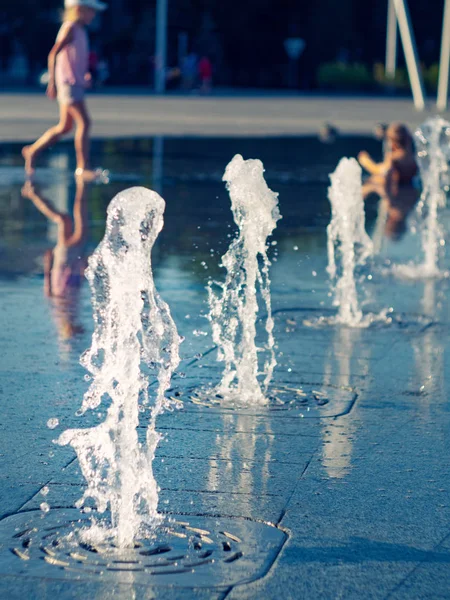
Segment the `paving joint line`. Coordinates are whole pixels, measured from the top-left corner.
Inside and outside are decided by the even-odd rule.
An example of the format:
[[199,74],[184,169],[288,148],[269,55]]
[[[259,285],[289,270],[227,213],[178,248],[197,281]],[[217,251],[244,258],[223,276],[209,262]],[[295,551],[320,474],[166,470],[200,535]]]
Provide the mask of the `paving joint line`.
[[[407,581],[411,578],[411,576],[421,568],[421,566],[427,563],[426,559],[416,562],[416,564],[404,577],[398,584],[396,584],[392,590],[390,590],[383,600],[389,600],[395,592],[402,588]],[[450,536],[450,531],[436,544],[432,547],[431,552],[435,552]]]

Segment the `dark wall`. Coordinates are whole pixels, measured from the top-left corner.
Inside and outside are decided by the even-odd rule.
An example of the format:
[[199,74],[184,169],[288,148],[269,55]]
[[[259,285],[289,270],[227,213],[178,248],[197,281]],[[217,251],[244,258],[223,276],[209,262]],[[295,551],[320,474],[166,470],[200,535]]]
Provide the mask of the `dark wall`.
[[[297,81],[299,87],[308,89],[316,86],[315,74],[319,64],[337,59],[362,62],[371,67],[375,61],[384,61],[387,0],[258,0],[169,0],[169,62],[174,67],[177,63],[178,35],[185,31],[188,35],[190,50],[210,55],[214,65],[216,83],[228,85],[270,87],[282,87],[288,84],[288,61],[282,42],[288,37],[302,37],[306,42],[306,48],[298,63]],[[91,37],[94,44],[111,65],[111,82],[149,84],[152,76],[152,57],[154,53],[155,0],[109,0],[110,8],[102,18],[101,28],[92,32]],[[0,0],[0,60],[5,63],[18,40],[25,51],[34,70],[44,67],[47,55],[58,27],[58,14],[61,0]],[[409,0],[409,4],[421,60],[428,65],[438,61],[443,7],[444,0]]]

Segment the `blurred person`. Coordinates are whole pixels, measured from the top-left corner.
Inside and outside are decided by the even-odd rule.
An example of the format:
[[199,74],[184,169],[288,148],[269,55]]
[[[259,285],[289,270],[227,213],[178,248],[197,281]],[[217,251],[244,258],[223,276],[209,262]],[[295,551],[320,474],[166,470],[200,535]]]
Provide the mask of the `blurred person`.
[[200,81],[200,91],[203,93],[210,93],[212,88],[212,79],[213,71],[212,64],[208,56],[204,55],[200,60],[198,66],[198,70]]
[[98,83],[99,85],[103,85],[108,79],[110,74],[108,62],[106,59],[101,59],[98,63]]
[[370,176],[363,185],[363,195],[365,199],[373,192],[381,198],[380,208],[386,215],[384,232],[390,239],[398,239],[405,233],[407,217],[418,201],[419,194],[414,184],[418,169],[414,154],[412,137],[407,127],[403,124],[393,123],[387,127],[385,138],[385,152],[383,161],[379,163],[374,162],[367,152],[359,152],[358,159],[361,165],[369,172]]
[[383,160],[381,163],[376,163],[366,151],[361,151],[357,157],[360,164],[371,175],[370,179],[384,183],[389,174],[397,179],[400,185],[412,185],[418,170],[413,147],[413,139],[408,129],[404,124],[398,123],[392,123],[387,127],[385,138],[386,142]]
[[321,142],[329,144],[334,143],[339,135],[339,129],[330,123],[324,123],[319,130],[318,137]]
[[55,247],[46,251],[44,255],[44,293],[52,301],[53,312],[60,339],[64,342],[79,333],[83,333],[83,329],[77,322],[77,318],[80,288],[84,279],[84,271],[87,265],[86,245],[88,230],[87,203],[87,184],[80,174],[76,179],[76,191],[72,217],[65,213],[60,212],[45,198],[37,187],[29,179],[22,188],[22,196],[32,201],[36,208],[48,219],[57,226],[57,242]]
[[49,80],[47,88],[47,95],[51,100],[58,99],[60,114],[59,123],[45,132],[34,144],[22,148],[22,154],[25,160],[25,169],[28,176],[33,175],[35,161],[38,154],[58,140],[75,126],[76,173],[88,179],[94,179],[97,174],[89,169],[89,142],[90,120],[84,99],[85,89],[91,82],[91,77],[88,71],[89,63],[89,45],[86,28],[94,19],[97,12],[105,9],[107,5],[99,0],[65,0],[65,9],[63,23],[58,34],[54,45],[49,54],[48,61]]
[[196,84],[198,69],[198,58],[195,52],[191,52],[183,58],[181,66],[181,73],[182,85],[183,89],[188,91],[193,90]]
[[419,198],[419,192],[414,185],[410,184],[399,185],[398,181],[393,172],[384,183],[375,181],[368,180],[363,186],[363,195],[365,199],[372,194],[378,195],[380,199],[378,210],[379,217],[382,221],[381,229],[387,237],[393,240],[399,240],[403,236],[407,229],[407,219],[412,210],[416,205]]

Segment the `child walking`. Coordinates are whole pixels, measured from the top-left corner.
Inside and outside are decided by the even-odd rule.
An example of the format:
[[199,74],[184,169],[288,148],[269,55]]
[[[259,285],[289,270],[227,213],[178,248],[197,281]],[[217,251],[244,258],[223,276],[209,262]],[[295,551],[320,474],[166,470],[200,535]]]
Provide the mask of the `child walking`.
[[108,6],[99,0],[65,0],[64,20],[53,47],[49,53],[48,62],[49,80],[47,90],[47,96],[52,100],[57,99],[59,104],[60,117],[57,125],[48,129],[34,144],[23,147],[22,152],[25,162],[25,168],[27,175],[31,176],[34,172],[34,165],[38,154],[51,145],[58,141],[60,137],[69,132],[75,127],[76,174],[88,180],[95,178],[95,172],[89,169],[89,140],[90,120],[84,99],[85,89],[90,82],[90,74],[88,73],[89,45],[86,28],[93,20],[97,11],[102,11]]

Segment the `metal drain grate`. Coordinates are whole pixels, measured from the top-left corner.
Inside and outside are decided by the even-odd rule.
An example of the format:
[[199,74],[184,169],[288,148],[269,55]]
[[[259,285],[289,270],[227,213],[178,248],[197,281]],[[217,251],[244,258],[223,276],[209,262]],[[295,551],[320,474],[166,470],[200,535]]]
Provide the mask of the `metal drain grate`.
[[152,539],[142,540],[135,544],[135,548],[120,549],[110,545],[93,545],[80,541],[76,531],[91,524],[91,516],[74,509],[56,509],[44,514],[40,511],[21,513],[6,518],[0,522],[0,574],[11,574],[42,578],[73,579],[81,580],[101,577],[105,581],[133,583],[147,585],[165,585],[207,587],[228,586],[257,579],[267,573],[288,536],[283,531],[271,525],[243,519],[173,516],[167,519]]
[[183,388],[169,390],[169,394],[176,400],[181,400],[185,405],[189,404],[200,407],[219,409],[223,411],[231,411],[239,409],[240,414],[248,414],[277,413],[282,414],[291,410],[294,416],[307,417],[312,418],[338,416],[349,413],[357,397],[355,391],[350,387],[341,387],[328,385],[316,386],[307,384],[295,387],[291,384],[271,386],[267,395],[268,400],[267,405],[243,405],[236,403],[231,404],[224,401],[223,397],[216,393],[213,388],[205,388],[192,386]]

